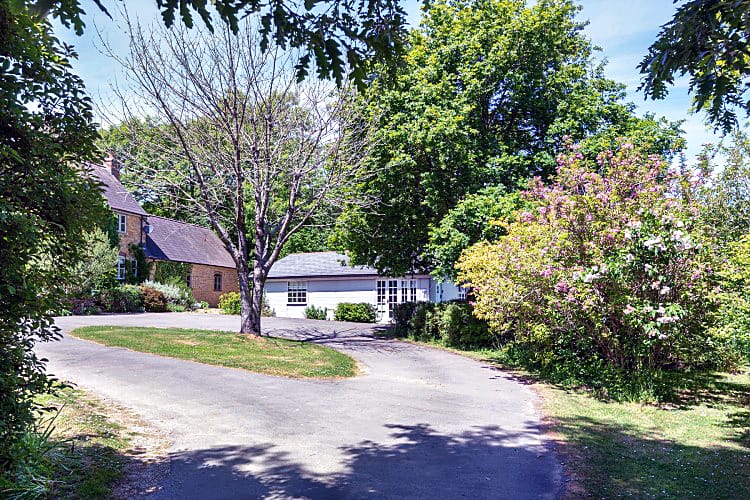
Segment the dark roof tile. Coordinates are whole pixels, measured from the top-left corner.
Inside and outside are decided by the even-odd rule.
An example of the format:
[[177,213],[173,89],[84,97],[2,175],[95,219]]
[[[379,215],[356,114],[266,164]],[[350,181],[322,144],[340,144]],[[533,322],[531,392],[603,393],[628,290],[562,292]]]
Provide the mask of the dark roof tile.
[[147,214],[136,200],[125,188],[121,183],[109,170],[102,166],[92,164],[89,169],[103,185],[102,194],[111,208],[116,211],[122,211],[140,215],[146,216]]
[[148,215],[148,223],[151,227],[151,231],[146,237],[145,253],[149,257],[155,259],[235,268],[235,262],[221,241],[212,230],[199,226],[156,216]]
[[281,259],[274,264],[269,273],[268,278],[323,277],[356,276],[372,276],[377,275],[376,269],[368,266],[350,266],[348,256],[335,252],[317,252],[313,253],[301,253],[291,254]]

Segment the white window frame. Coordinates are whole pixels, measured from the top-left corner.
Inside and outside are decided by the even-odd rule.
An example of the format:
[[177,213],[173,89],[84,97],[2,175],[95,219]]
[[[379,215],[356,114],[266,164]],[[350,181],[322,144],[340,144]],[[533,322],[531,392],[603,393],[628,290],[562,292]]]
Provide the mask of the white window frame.
[[409,290],[410,296],[409,301],[412,302],[417,302],[417,280],[410,280],[409,283]]
[[308,285],[307,281],[287,281],[287,305],[297,306],[307,304],[307,299]]
[[124,256],[118,256],[117,267],[117,280],[120,281],[124,281],[126,277],[126,273],[125,258]]
[[458,286],[458,299],[460,300],[464,300],[464,302],[467,298],[467,290],[466,288],[462,286]]
[[127,229],[127,216],[124,214],[117,213],[118,225],[118,233],[126,233]]

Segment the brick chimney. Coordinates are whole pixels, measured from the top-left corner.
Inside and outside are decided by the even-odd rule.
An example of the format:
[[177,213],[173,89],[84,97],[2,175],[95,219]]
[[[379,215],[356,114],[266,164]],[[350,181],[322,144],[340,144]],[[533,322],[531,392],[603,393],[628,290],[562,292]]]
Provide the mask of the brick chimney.
[[103,163],[106,169],[107,168],[116,179],[120,180],[120,162],[114,156],[110,151],[105,159]]

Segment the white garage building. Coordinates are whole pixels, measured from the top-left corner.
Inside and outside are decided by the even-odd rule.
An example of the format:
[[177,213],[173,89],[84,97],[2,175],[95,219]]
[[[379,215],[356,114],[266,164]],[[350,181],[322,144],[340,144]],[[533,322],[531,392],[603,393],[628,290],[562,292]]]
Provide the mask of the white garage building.
[[417,275],[402,277],[380,277],[375,269],[367,266],[350,266],[345,255],[334,252],[292,254],[278,261],[270,271],[265,288],[269,305],[278,317],[304,318],[304,311],[307,306],[328,308],[329,320],[340,302],[371,303],[376,309],[379,322],[389,322],[394,304],[406,302],[427,301],[439,302],[465,298],[465,291],[448,281],[439,284],[431,275]]

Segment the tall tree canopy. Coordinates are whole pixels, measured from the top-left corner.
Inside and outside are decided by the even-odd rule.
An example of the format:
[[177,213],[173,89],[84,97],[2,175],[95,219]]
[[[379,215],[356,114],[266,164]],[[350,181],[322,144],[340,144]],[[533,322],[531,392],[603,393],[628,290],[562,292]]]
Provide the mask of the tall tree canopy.
[[378,176],[362,187],[360,192],[381,197],[377,211],[349,210],[340,217],[336,244],[350,251],[355,262],[373,264],[386,273],[401,274],[431,266],[431,259],[424,251],[430,229],[465,195],[491,185],[501,185],[513,189],[524,179],[533,175],[547,176],[555,169],[555,154],[564,140],[580,141],[597,136],[601,142],[648,128],[653,132],[652,150],[669,153],[677,137],[676,126],[634,117],[632,105],[622,104],[623,86],[603,77],[603,68],[592,60],[592,43],[582,34],[583,24],[573,18],[578,10],[569,0],[543,0],[529,7],[523,0],[439,0],[427,6],[421,27],[410,34],[401,69],[395,72],[382,66],[362,101],[360,113],[379,121],[378,145],[369,160],[373,166],[383,167]]
[[[194,27],[194,16],[198,15],[209,30],[214,30],[213,17],[217,17],[234,33],[238,32],[241,19],[258,14],[260,21],[260,45],[264,50],[270,46],[288,47],[301,50],[302,55],[296,64],[297,77],[303,79],[313,64],[320,78],[333,78],[339,85],[347,76],[357,83],[363,83],[365,76],[365,62],[374,59],[391,63],[399,52],[404,33],[405,14],[398,0],[307,0],[300,2],[289,0],[155,0],[166,26],[170,28],[178,17],[188,27]],[[67,27],[73,27],[80,35],[85,28],[84,15],[80,0],[12,0],[11,4],[17,8],[28,8],[42,15],[53,14]],[[117,4],[117,0],[92,0],[98,8],[109,15],[108,8]]]
[[689,75],[689,91],[693,96],[694,110],[706,112],[708,122],[726,133],[738,127],[737,109],[744,110],[746,115],[750,115],[750,98],[747,93],[750,88],[750,49],[747,41],[750,31],[750,0],[693,0],[680,5],[671,21],[663,25],[656,41],[650,46],[649,52],[638,67],[644,76],[641,87],[647,97],[662,99],[668,94],[668,87],[674,84],[675,77]]

